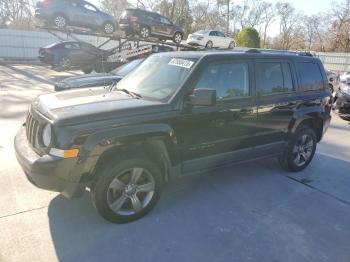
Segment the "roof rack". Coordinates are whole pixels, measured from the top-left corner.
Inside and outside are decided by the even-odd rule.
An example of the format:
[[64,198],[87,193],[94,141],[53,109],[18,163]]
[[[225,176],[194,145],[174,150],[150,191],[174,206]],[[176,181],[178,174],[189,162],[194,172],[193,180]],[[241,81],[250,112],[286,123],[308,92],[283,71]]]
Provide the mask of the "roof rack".
[[304,51],[293,51],[285,50],[267,49],[260,49],[254,48],[256,49],[249,49],[244,52],[249,53],[270,53],[287,54],[292,54],[300,56],[304,56],[313,57],[315,56],[310,52]]

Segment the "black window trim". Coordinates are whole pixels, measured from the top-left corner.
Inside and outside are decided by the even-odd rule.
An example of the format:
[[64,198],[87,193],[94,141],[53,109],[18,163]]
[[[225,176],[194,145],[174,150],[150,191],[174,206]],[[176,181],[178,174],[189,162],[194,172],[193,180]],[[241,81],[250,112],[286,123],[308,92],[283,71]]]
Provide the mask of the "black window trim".
[[[254,74],[256,89],[256,93],[257,97],[269,97],[285,95],[292,95],[296,93],[297,93],[297,84],[295,80],[292,63],[288,60],[278,59],[262,59],[260,60],[256,60],[254,63]],[[255,66],[260,63],[276,63],[280,64],[282,72],[283,84],[284,87],[285,85],[285,79],[283,71],[283,65],[281,64],[285,63],[289,65],[293,88],[292,91],[281,92],[266,94],[262,94],[259,92],[257,80],[257,67]]]

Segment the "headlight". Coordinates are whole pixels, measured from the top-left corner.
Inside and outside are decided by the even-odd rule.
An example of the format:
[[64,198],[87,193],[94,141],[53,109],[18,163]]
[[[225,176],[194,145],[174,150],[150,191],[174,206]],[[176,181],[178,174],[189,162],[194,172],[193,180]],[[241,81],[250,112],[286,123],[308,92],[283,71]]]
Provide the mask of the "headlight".
[[51,126],[52,125],[48,124],[44,127],[42,134],[42,139],[43,143],[47,148],[50,145],[51,141]]

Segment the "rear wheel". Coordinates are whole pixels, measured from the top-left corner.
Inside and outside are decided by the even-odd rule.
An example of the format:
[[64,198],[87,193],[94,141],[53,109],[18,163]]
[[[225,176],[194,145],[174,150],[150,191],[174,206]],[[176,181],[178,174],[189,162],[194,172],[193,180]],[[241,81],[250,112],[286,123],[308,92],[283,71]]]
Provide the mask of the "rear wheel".
[[182,40],[183,36],[182,33],[178,32],[176,32],[173,37],[173,42],[177,44],[180,44]]
[[160,170],[157,165],[148,159],[142,158],[126,159],[108,165],[100,172],[98,172],[98,178],[92,188],[91,194],[93,203],[100,215],[107,220],[113,223],[124,223],[136,220],[144,216],[151,211],[160,197],[163,181]]
[[309,165],[313,158],[315,153],[317,142],[315,131],[308,126],[302,124],[297,130],[293,136],[292,136],[284,153],[279,159],[280,164],[285,170],[293,172],[298,172],[303,170]]
[[53,19],[53,22],[55,26],[61,29],[66,27],[67,25],[67,21],[66,17],[62,14],[56,14]]
[[150,37],[150,32],[151,34],[149,27],[145,26],[142,26],[140,30],[140,36],[145,39],[148,39],[146,38]]
[[105,22],[103,25],[103,29],[104,33],[108,34],[112,34],[115,30],[115,27],[113,23],[109,22]]

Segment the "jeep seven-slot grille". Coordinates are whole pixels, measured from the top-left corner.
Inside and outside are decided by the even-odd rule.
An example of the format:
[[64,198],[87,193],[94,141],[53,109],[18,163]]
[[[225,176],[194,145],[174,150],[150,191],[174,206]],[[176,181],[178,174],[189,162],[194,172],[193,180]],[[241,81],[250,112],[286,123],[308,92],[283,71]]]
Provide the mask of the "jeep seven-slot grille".
[[34,147],[38,147],[39,143],[38,142],[40,127],[40,123],[34,118],[30,112],[28,112],[26,123],[26,132],[27,138],[30,144]]

